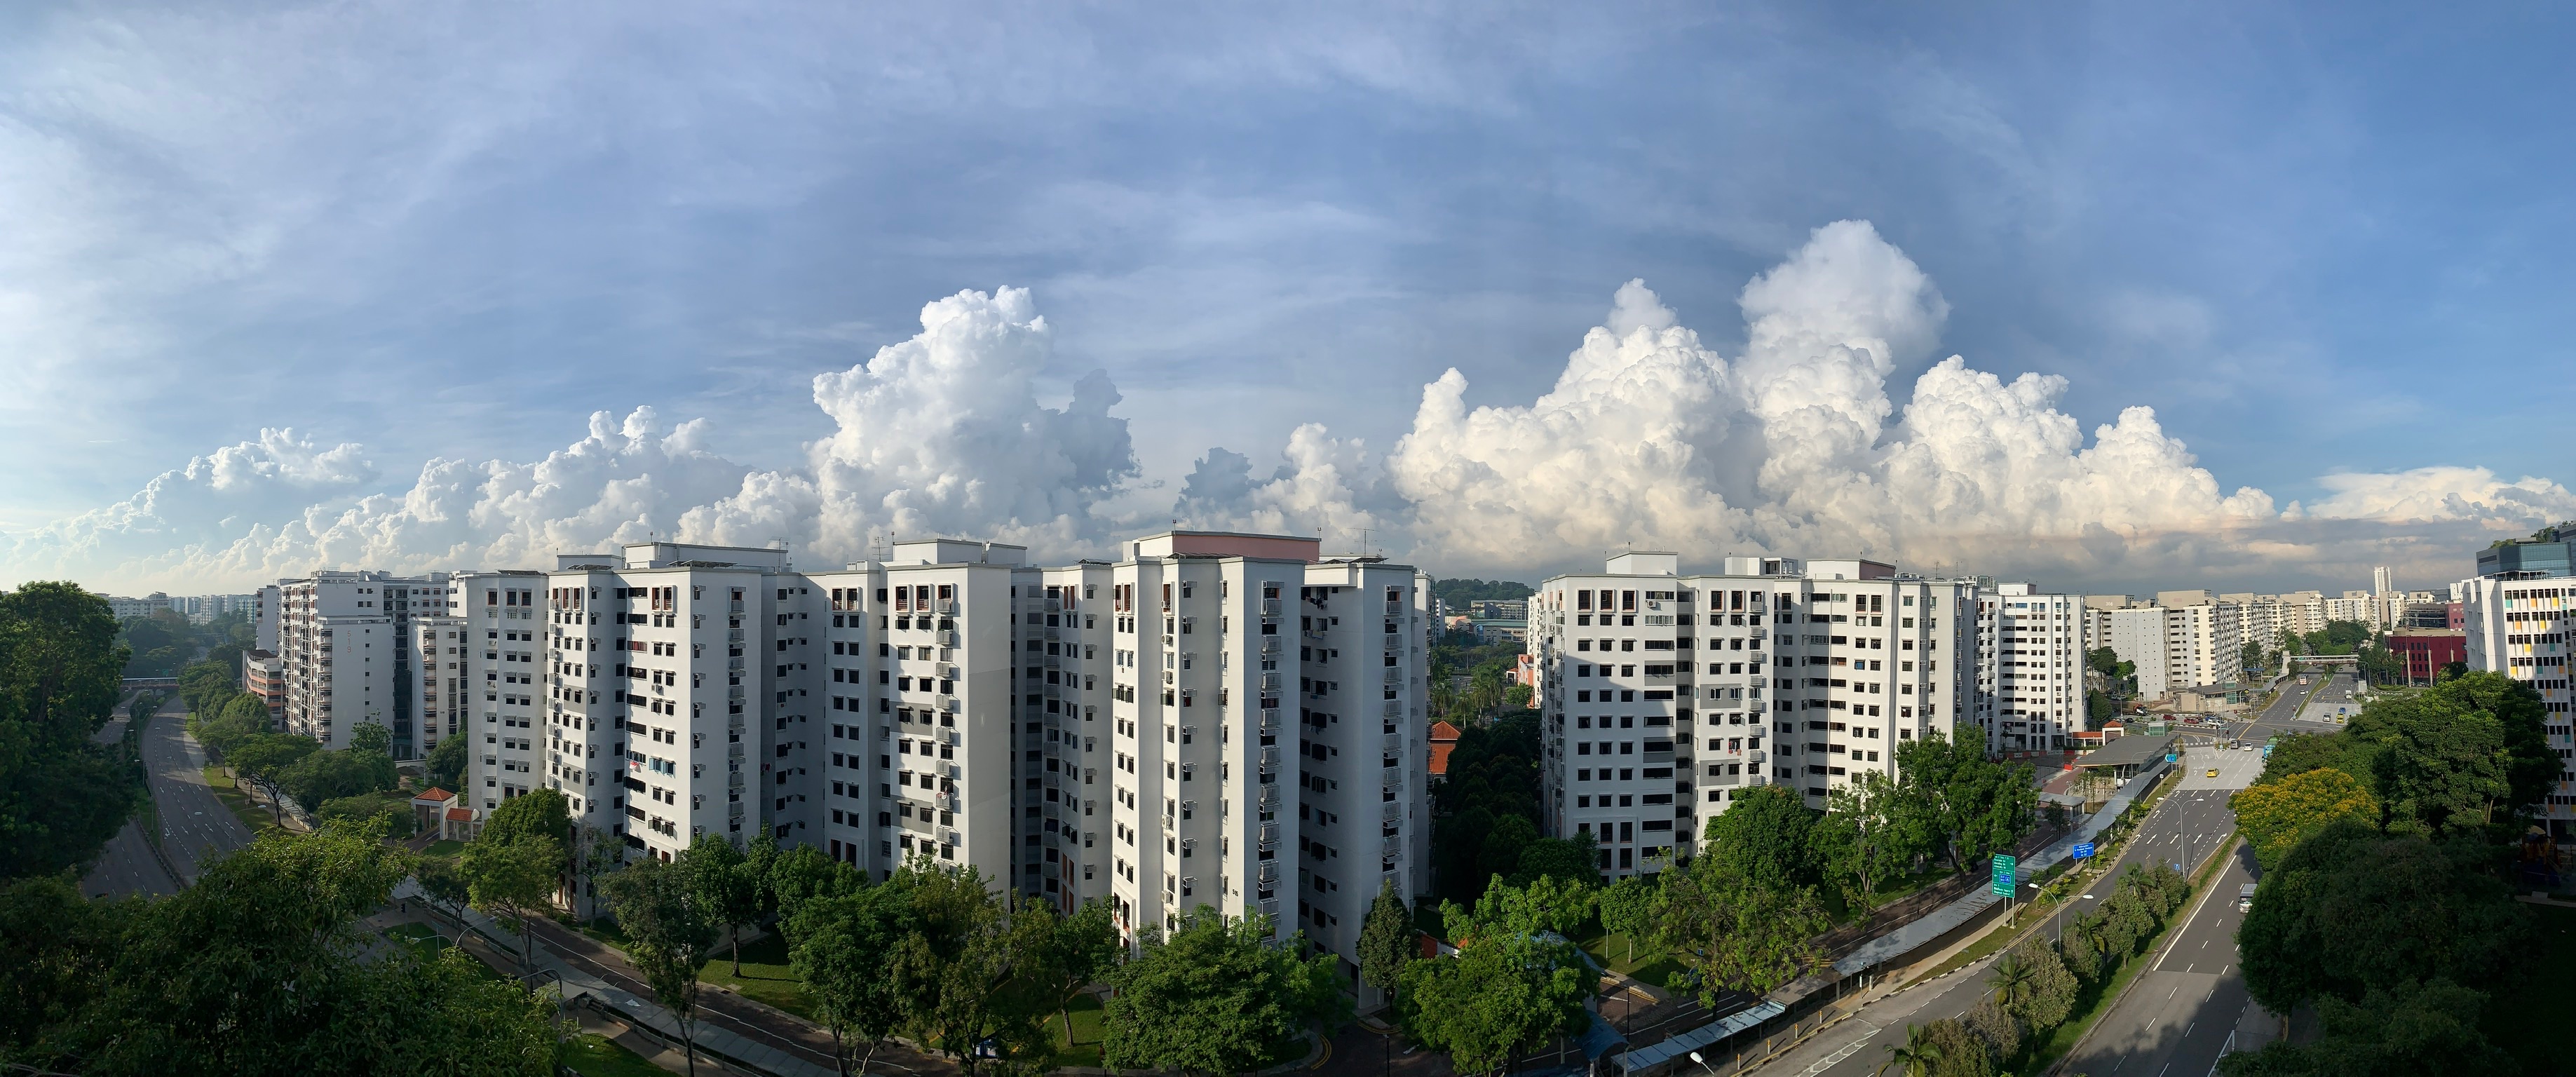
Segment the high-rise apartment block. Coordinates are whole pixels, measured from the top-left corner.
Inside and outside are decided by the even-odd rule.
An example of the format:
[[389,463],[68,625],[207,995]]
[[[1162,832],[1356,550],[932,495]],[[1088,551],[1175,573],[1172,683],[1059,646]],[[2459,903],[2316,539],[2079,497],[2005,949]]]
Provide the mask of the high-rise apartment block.
[[2083,670],[2084,601],[2083,596],[2044,594],[2028,583],[2002,583],[1977,595],[1979,622],[1977,641],[1985,727],[1989,751],[1996,753],[2068,748],[2072,733],[2084,730],[2085,698]]
[[2454,590],[2462,595],[2467,663],[2473,670],[2499,672],[2538,691],[2544,703],[2544,733],[2550,749],[2561,759],[2561,771],[2539,810],[2553,834],[2564,842],[2576,829],[2576,691],[2571,691],[2570,642],[2576,635],[2576,580],[2564,575],[2546,576],[2535,570],[2514,570],[2464,581]]
[[[382,725],[389,731],[395,759],[413,758],[418,750],[411,691],[406,685],[415,675],[409,630],[413,618],[444,615],[450,599],[446,572],[408,578],[378,572],[320,572],[309,578],[279,581],[274,597],[277,657],[284,686],[280,717],[284,730],[314,738],[327,748],[344,749],[358,724]],[[267,621],[271,595],[265,589],[255,597],[260,621]]]
[[2090,596],[2082,613],[2086,647],[2110,647],[2119,659],[2134,664],[2139,696],[2157,700],[2179,690],[2233,684],[2242,677],[2242,607],[2204,591],[2160,591],[2154,604],[2137,603],[2109,609],[2099,596]]
[[563,790],[580,820],[650,856],[672,857],[702,834],[745,840],[765,829],[879,876],[911,856],[978,870],[992,882],[1072,907],[1087,899],[1111,900],[1125,929],[1169,924],[1196,905],[1265,912],[1356,964],[1358,930],[1382,880],[1412,894],[1428,821],[1423,772],[1427,588],[1413,569],[1370,557],[1324,558],[1313,538],[1174,531],[1126,544],[1122,560],[1038,568],[1015,546],[958,540],[895,542],[885,556],[831,570],[797,571],[782,550],[636,543],[615,554],[563,555],[552,573],[459,574],[456,616],[417,624],[421,649],[440,648],[436,694],[419,705],[475,740],[466,800],[483,811],[534,787]]
[[1864,772],[1892,773],[1897,745],[1935,732],[1946,736],[1976,704],[1976,583],[1900,577],[1890,565],[1870,561],[1727,557],[1719,573],[1682,576],[1677,553],[1633,551],[1612,557],[1603,573],[1551,577],[1531,600],[1531,633],[1539,669],[1544,827],[1556,836],[1590,833],[1601,844],[1601,868],[1612,876],[1657,870],[1690,852],[1708,817],[1722,811],[1740,789],[1766,784],[1789,785],[1821,809],[1830,790]]

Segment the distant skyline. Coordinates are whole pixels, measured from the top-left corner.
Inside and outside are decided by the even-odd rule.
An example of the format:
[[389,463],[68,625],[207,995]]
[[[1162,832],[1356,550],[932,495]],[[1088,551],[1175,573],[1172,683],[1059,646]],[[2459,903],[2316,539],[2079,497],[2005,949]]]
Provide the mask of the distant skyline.
[[751,545],[786,537],[813,563],[837,563],[885,532],[992,535],[1068,560],[1178,519],[1371,541],[1436,573],[1537,580],[1630,541],[1719,555],[1866,556],[2086,591],[2360,589],[2382,563],[2418,589],[2469,576],[2477,548],[2576,515],[2561,427],[2576,394],[2560,318],[2570,245],[2567,13],[2547,7],[2108,5],[1955,11],[1864,5],[1376,6],[1298,9],[425,4],[16,5],[0,19],[0,452],[0,585],[58,577],[119,593],[222,593],[317,568],[501,568],[650,533]]

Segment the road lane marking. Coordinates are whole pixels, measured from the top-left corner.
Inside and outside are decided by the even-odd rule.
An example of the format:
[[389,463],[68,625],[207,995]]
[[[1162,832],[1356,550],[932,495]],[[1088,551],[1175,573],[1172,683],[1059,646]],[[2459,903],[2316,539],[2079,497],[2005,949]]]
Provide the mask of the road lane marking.
[[1874,1029],[1871,1034],[1844,1046],[1811,1066],[1802,1073],[1802,1077],[1814,1077],[1849,1057],[1867,1044],[1868,1040],[1877,1033]]

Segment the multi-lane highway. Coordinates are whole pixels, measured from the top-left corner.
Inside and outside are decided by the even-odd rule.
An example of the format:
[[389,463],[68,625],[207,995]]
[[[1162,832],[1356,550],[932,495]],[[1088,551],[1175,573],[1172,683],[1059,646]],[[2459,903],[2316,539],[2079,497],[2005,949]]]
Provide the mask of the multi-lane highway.
[[[2205,1077],[2226,1050],[2253,1047],[2237,1037],[2240,1026],[2266,1027],[2252,1006],[2237,965],[2235,934],[2243,916],[2235,907],[2235,895],[2257,875],[2250,855],[2241,845],[2160,939],[2154,961],[2082,1041],[2061,1070],[2072,1074]],[[2224,809],[2225,799],[2260,776],[2260,752],[2198,749],[2188,753],[2189,776]],[[2220,772],[2215,779],[2206,775],[2213,766]]]
[[185,704],[174,697],[147,724],[141,737],[143,758],[149,777],[162,850],[181,877],[174,881],[131,823],[108,845],[101,860],[83,881],[83,890],[94,895],[167,894],[197,877],[208,863],[251,842],[252,832],[220,802],[203,778],[204,752],[184,730]]
[[[2209,856],[2233,831],[2233,816],[2226,803],[2229,794],[2259,771],[2260,753],[2201,747],[2185,753],[2186,777],[2153,809],[2109,872],[2100,873],[2088,895],[2061,906],[2039,930],[2058,933],[2075,917],[2087,912],[2111,892],[2109,881],[2130,866],[2172,862],[2190,866]],[[1887,1061],[1887,1047],[1906,1042],[1908,1025],[1963,1016],[1988,990],[1984,982],[1986,963],[1982,962],[1948,978],[1908,989],[1863,1008],[1854,1019],[1835,1025],[1756,1071],[1779,1077],[1868,1077]],[[2208,778],[2207,770],[2220,769],[2219,778]]]

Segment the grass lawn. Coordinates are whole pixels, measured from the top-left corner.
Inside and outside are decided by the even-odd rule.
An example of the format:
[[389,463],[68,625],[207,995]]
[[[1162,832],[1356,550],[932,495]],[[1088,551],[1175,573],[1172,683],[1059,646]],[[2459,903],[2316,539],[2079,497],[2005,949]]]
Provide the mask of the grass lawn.
[[253,802],[249,795],[237,789],[233,780],[221,765],[209,765],[203,768],[204,779],[218,798],[256,835],[279,828],[270,811]]
[[1058,1068],[1075,1066],[1098,1067],[1102,1065],[1104,1010],[1098,996],[1083,994],[1074,1001],[1068,1011],[1073,1028],[1070,1041],[1065,1037],[1066,1022],[1062,1016],[1048,1015],[1047,1022],[1056,1052],[1053,1065]]
[[432,843],[423,849],[423,855],[441,857],[451,857],[460,854],[466,843],[460,841],[443,839]]
[[700,970],[699,977],[703,984],[728,988],[743,996],[811,1020],[815,1015],[799,980],[789,967],[785,943],[777,934],[771,934],[757,941],[744,944],[741,951],[741,976],[734,975],[733,951],[729,945],[717,947],[713,956]]
[[2531,906],[2535,916],[2535,943],[2528,974],[2508,988],[2492,991],[2481,1024],[2490,1040],[2520,1061],[2526,1074],[2564,1073],[2566,1015],[2576,1011],[2576,910]]
[[582,1033],[565,1041],[561,1058],[562,1063],[576,1073],[589,1077],[666,1077],[667,1072],[615,1042],[597,1034]]
[[1652,946],[1642,944],[1635,947],[1632,955],[1628,938],[1618,934],[1602,934],[1579,944],[1595,960],[1611,971],[1627,975],[1650,986],[1660,989],[1666,986],[1669,976],[1681,973],[1682,966]]
[[[431,926],[419,923],[402,923],[386,929],[380,933],[386,938],[403,943],[412,948],[423,960],[435,960],[441,952],[455,948],[453,941]],[[509,981],[510,977],[477,959],[471,962],[474,969],[492,980]]]

